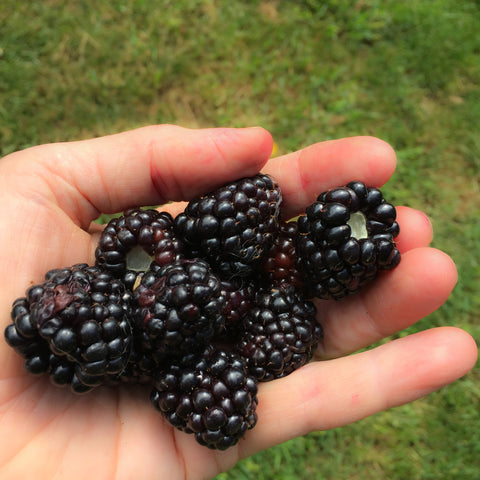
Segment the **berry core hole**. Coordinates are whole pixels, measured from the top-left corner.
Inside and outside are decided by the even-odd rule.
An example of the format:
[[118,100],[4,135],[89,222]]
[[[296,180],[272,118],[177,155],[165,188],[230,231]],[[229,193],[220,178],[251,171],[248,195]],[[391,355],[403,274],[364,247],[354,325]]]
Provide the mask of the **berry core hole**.
[[368,234],[366,226],[366,219],[363,213],[359,212],[355,212],[350,215],[350,219],[347,222],[351,229],[351,236],[358,240],[368,238]]
[[131,249],[128,253],[126,257],[126,266],[127,270],[130,270],[140,272],[146,271],[149,267],[153,259],[143,248],[137,245]]

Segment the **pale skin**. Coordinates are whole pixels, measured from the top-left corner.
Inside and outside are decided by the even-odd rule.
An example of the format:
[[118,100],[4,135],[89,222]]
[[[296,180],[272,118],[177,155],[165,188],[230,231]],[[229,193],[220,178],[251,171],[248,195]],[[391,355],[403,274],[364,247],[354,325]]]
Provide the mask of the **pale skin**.
[[[84,395],[74,395],[66,388],[53,387],[46,376],[36,377],[24,371],[21,358],[0,338],[0,479],[55,479],[208,479],[233,466],[240,459],[287,440],[312,431],[340,427],[386,409],[411,402],[458,379],[472,368],[478,355],[474,339],[463,330],[453,327],[435,328],[399,339],[362,353],[356,351],[409,326],[441,306],[455,286],[457,275],[454,263],[445,253],[429,247],[432,236],[431,224],[423,213],[406,207],[397,208],[401,232],[397,242],[403,258],[397,269],[382,275],[377,283],[343,302],[323,302],[318,305],[326,336],[313,362],[283,379],[262,384],[259,390],[258,423],[236,446],[222,453],[199,446],[192,437],[168,426],[148,401],[148,387],[101,388]],[[0,213],[2,234],[0,238],[0,315],[2,330],[10,322],[10,305],[30,284],[40,282],[48,269],[84,262],[93,263],[100,227],[92,222],[102,212],[116,212],[135,205],[157,205],[170,201],[185,201],[226,182],[261,171],[274,175],[283,190],[285,216],[295,216],[323,190],[355,179],[381,187],[395,171],[396,158],[391,146],[373,137],[355,137],[320,143],[268,161],[273,143],[270,134],[261,128],[191,130],[168,125],[147,127],[107,137],[77,142],[37,146],[0,159]],[[180,206],[170,205],[173,212]]]

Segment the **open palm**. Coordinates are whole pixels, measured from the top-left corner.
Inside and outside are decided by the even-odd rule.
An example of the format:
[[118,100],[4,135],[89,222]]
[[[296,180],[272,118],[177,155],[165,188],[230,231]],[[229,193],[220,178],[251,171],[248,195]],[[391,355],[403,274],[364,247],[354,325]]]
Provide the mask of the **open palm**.
[[[2,479],[35,477],[40,479],[71,478],[128,479],[207,479],[233,466],[238,460],[260,450],[311,431],[341,426],[392,406],[409,402],[455,380],[473,367],[477,354],[473,338],[458,328],[433,329],[384,344],[366,352],[345,356],[407,327],[439,307],[448,296],[456,281],[456,268],[446,254],[428,247],[433,232],[424,214],[405,207],[397,209],[401,231],[397,244],[404,255],[400,266],[360,294],[340,302],[319,302],[319,314],[326,336],[317,352],[317,360],[282,379],[259,386],[258,425],[235,446],[224,452],[214,452],[198,445],[193,437],[171,428],[148,402],[149,389],[142,386],[97,389],[80,397],[50,384],[47,376],[35,377],[23,370],[21,358],[4,342],[0,342],[0,473]],[[285,211],[294,217],[324,189],[356,180],[380,187],[396,169],[393,150],[382,141],[365,136],[320,143],[267,162],[272,146],[270,135],[261,128],[189,130],[173,126],[152,126],[116,135],[80,142],[39,146],[7,156],[0,161],[0,264],[2,268],[0,291],[0,319],[4,328],[9,322],[10,305],[30,284],[41,282],[47,270],[83,262],[92,264],[100,227],[92,222],[101,213],[119,212],[131,206],[160,204],[187,200],[231,180],[257,173],[260,169],[273,175],[282,188]],[[175,203],[167,206],[175,212]]]

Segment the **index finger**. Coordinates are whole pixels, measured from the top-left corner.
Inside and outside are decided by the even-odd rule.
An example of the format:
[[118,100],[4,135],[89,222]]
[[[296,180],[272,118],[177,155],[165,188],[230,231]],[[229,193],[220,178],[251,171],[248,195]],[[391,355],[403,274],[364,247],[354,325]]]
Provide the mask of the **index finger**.
[[37,146],[11,155],[1,160],[2,174],[0,178],[7,190],[13,185],[21,185],[21,191],[34,191],[38,197],[60,207],[71,219],[85,228],[101,213],[115,213],[134,206],[163,204],[169,201],[186,200],[229,181],[256,174],[266,162],[271,152],[272,142],[270,134],[262,128],[229,128],[189,129],[172,125],[154,125],[113,135],[81,141]]

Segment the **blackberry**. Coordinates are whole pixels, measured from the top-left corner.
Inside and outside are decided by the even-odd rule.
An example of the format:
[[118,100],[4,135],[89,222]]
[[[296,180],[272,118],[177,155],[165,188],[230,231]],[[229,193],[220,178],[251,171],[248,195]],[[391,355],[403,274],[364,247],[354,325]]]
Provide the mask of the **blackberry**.
[[380,190],[373,187],[367,187],[364,183],[358,181],[350,183],[343,187],[334,188],[319,195],[316,202],[307,207],[305,214],[298,219],[297,251],[297,264],[305,281],[309,296],[324,299],[341,299],[347,295],[356,293],[361,287],[374,279],[380,270],[387,270],[396,267],[400,261],[400,255],[394,240],[399,232],[399,226],[396,220],[396,210],[394,206],[386,202]]
[[139,349],[161,364],[165,356],[177,355],[187,351],[197,350],[209,342],[224,326],[223,310],[225,305],[225,298],[222,294],[222,288],[220,280],[212,271],[208,263],[201,259],[182,259],[174,263],[146,272],[134,293],[135,308],[134,313],[135,334],[139,337]]
[[[38,342],[38,354],[46,360],[45,352],[49,351],[58,357],[64,357],[57,365],[67,366],[72,364],[77,381],[87,387],[93,387],[102,384],[107,375],[120,373],[125,367],[130,354],[131,338],[131,330],[129,319],[131,312],[131,296],[127,293],[123,284],[109,273],[85,264],[77,264],[72,267],[52,270],[46,273],[44,283],[32,286],[26,291],[26,297],[15,300],[12,310],[12,318],[18,335],[29,341]],[[49,357],[50,364],[44,369],[52,374],[52,362],[56,357]]]
[[303,287],[303,281],[300,273],[297,268],[296,261],[296,250],[297,222],[293,221],[286,222],[282,221],[279,225],[278,234],[272,246],[266,254],[261,266],[261,272],[271,284],[276,285],[285,282],[294,286],[300,291]]
[[248,430],[253,428],[257,421],[257,382],[247,371],[244,360],[234,353],[208,346],[198,355],[187,355],[159,373],[151,393],[151,401],[169,423],[180,430],[194,435],[198,443],[212,449],[224,450],[236,444]]
[[119,278],[123,278],[128,288],[133,289],[139,272],[143,273],[153,260],[161,266],[174,262],[182,253],[182,247],[173,230],[173,217],[167,212],[159,212],[153,209],[146,209],[135,208],[125,211],[121,217],[111,219],[105,227],[102,233],[95,253],[96,259],[96,265],[111,272]]
[[316,348],[323,335],[323,330],[316,318],[316,309],[313,303],[304,299],[296,290],[295,286],[283,283],[276,287],[265,286],[257,292],[253,306],[244,321],[244,334],[236,346],[236,351],[246,359],[249,371],[260,381],[268,381],[286,376],[305,364],[311,359]]
[[13,304],[11,314],[12,322],[5,331],[6,340],[17,352],[25,358],[25,367],[32,373],[48,373],[55,384],[70,384],[73,390],[80,393],[102,384],[107,376],[120,373],[126,366],[130,355],[131,341],[131,330],[129,319],[131,313],[130,296],[121,282],[102,270],[81,263],[69,268],[51,270],[46,274],[44,283],[35,285],[27,289],[26,296],[16,300]]
[[278,227],[279,208],[281,201],[281,193],[277,184],[268,175],[260,174],[250,178],[244,178],[224,186],[212,192],[191,200],[184,211],[175,218],[175,230],[187,247],[200,256],[206,257],[214,269],[227,278],[234,276],[248,276],[260,261],[264,253],[273,243]]

